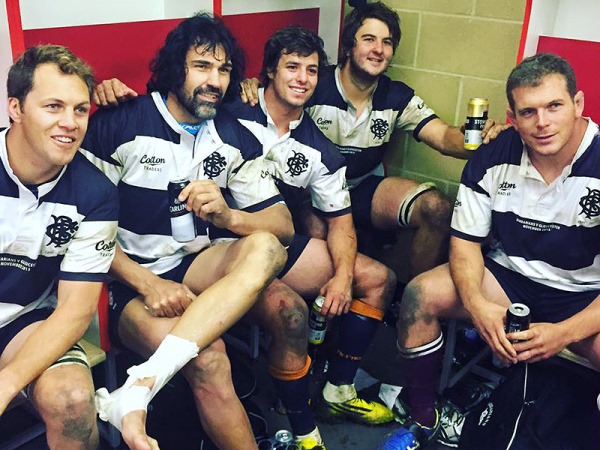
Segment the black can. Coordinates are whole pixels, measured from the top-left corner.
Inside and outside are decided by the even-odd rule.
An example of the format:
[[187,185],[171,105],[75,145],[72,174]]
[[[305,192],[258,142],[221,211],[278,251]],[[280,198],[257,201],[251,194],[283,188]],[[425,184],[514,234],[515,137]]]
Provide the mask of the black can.
[[195,239],[196,233],[193,212],[187,210],[186,205],[179,200],[179,195],[184,188],[189,184],[189,180],[184,179],[170,181],[168,184],[169,208],[172,235],[175,240],[179,242],[188,242]]
[[530,321],[530,309],[527,305],[520,303],[513,303],[507,311],[506,318],[506,334],[510,333],[522,331],[529,329]]

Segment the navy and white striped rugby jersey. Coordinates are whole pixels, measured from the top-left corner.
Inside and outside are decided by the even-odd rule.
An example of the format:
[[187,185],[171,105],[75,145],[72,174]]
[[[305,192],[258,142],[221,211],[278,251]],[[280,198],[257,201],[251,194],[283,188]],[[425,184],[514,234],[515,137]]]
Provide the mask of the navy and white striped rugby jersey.
[[347,177],[351,189],[367,176],[373,173],[383,174],[381,163],[392,133],[396,129],[411,131],[416,140],[422,128],[430,121],[437,117],[432,109],[427,106],[421,98],[415,95],[413,89],[401,82],[394,81],[382,74],[369,102],[363,110],[360,117],[356,118],[356,110],[348,99],[342,86],[338,67],[331,66],[319,74],[319,81],[313,95],[307,104],[307,111],[320,129],[337,147],[346,158],[347,166]]
[[77,152],[72,160],[54,179],[31,190],[20,182],[10,167],[6,153],[6,130],[0,133],[0,328],[26,312],[42,306],[52,306],[52,299],[48,297],[56,280],[103,282],[114,254],[118,212],[118,198],[117,191],[107,178],[81,155]]
[[190,134],[172,117],[159,93],[155,92],[148,96],[141,96],[119,107],[98,111],[92,117],[82,150],[87,157],[105,172],[118,187],[120,198],[118,241],[129,257],[158,274],[163,273],[177,266],[185,255],[198,252],[210,244],[209,224],[196,217],[197,238],[185,244],[175,241],[171,235],[167,188],[168,181],[178,179],[213,179],[227,198],[233,198],[238,208],[250,212],[260,210],[282,200],[272,180],[268,177],[261,177],[262,166],[258,158],[262,155],[262,147],[251,134],[226,112],[220,111],[216,118],[205,122],[196,137]]
[[560,176],[548,186],[530,160],[518,132],[512,129],[506,131],[488,145],[482,145],[467,163],[464,169],[452,221],[452,235],[480,243],[491,231],[498,242],[489,256],[503,266],[542,284],[559,289],[573,292],[600,289],[600,138],[597,125],[590,120],[585,135],[571,164],[565,168]]
[[280,137],[273,121],[266,110],[263,88],[259,92],[259,103],[253,107],[238,100],[225,106],[263,145],[265,171],[277,179],[277,184],[287,203],[291,208],[302,189],[308,189],[311,195],[312,204],[318,214],[326,216],[338,216],[350,213],[350,199],[345,180],[345,161],[336,148],[323,134],[309,117],[304,113],[299,120],[290,122],[290,132]]

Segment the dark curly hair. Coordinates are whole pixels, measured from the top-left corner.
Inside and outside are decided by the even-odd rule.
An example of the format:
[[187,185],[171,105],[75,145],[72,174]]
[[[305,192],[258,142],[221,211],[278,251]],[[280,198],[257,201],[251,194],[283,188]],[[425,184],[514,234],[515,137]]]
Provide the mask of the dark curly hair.
[[328,65],[328,59],[324,47],[323,40],[314,32],[306,28],[298,26],[287,26],[276,31],[267,41],[264,48],[262,69],[260,75],[264,87],[268,86],[269,80],[268,74],[275,71],[282,55],[295,54],[305,57],[311,55],[316,52],[318,55],[319,72]]
[[401,38],[400,18],[396,12],[381,2],[363,4],[355,8],[346,18],[343,27],[341,37],[341,49],[338,60],[339,66],[344,66],[356,43],[355,37],[358,30],[367,19],[376,19],[386,24],[391,35],[394,53],[398,46]]
[[196,13],[195,15],[183,21],[167,35],[164,45],[150,63],[151,77],[147,84],[147,92],[158,91],[165,96],[170,91],[175,92],[183,86],[186,76],[185,66],[187,53],[190,48],[203,47],[213,52],[218,46],[222,47],[231,63],[232,67],[230,83],[224,98],[229,99],[237,97],[240,83],[245,67],[245,57],[234,36],[219,18],[206,13]]

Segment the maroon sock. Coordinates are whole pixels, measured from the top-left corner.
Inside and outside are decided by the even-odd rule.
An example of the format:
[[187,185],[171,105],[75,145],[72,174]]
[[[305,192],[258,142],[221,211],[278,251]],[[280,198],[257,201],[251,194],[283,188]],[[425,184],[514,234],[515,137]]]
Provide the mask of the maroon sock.
[[412,417],[420,424],[424,426],[430,427],[434,426],[436,421],[435,406],[437,395],[437,388],[443,354],[440,340],[440,346],[433,351],[422,356],[416,356],[419,349],[410,349],[412,358],[407,358],[405,352],[403,359],[403,365],[406,381],[406,386],[408,397],[408,401]]

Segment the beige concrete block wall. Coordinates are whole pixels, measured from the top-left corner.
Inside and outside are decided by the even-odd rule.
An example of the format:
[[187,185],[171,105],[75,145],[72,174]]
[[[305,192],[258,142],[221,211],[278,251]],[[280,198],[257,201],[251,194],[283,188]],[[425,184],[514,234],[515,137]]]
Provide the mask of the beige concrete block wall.
[[[464,123],[468,99],[472,97],[487,97],[490,101],[490,117],[505,119],[506,101],[504,91],[505,80],[516,61],[525,6],[525,0],[396,0],[385,0],[386,4],[400,14],[403,37],[388,71],[390,78],[403,81],[413,88],[444,121],[457,126]],[[445,157],[409,136],[397,133],[386,158],[389,173],[419,180],[434,180],[449,196],[455,196],[464,161]]]

